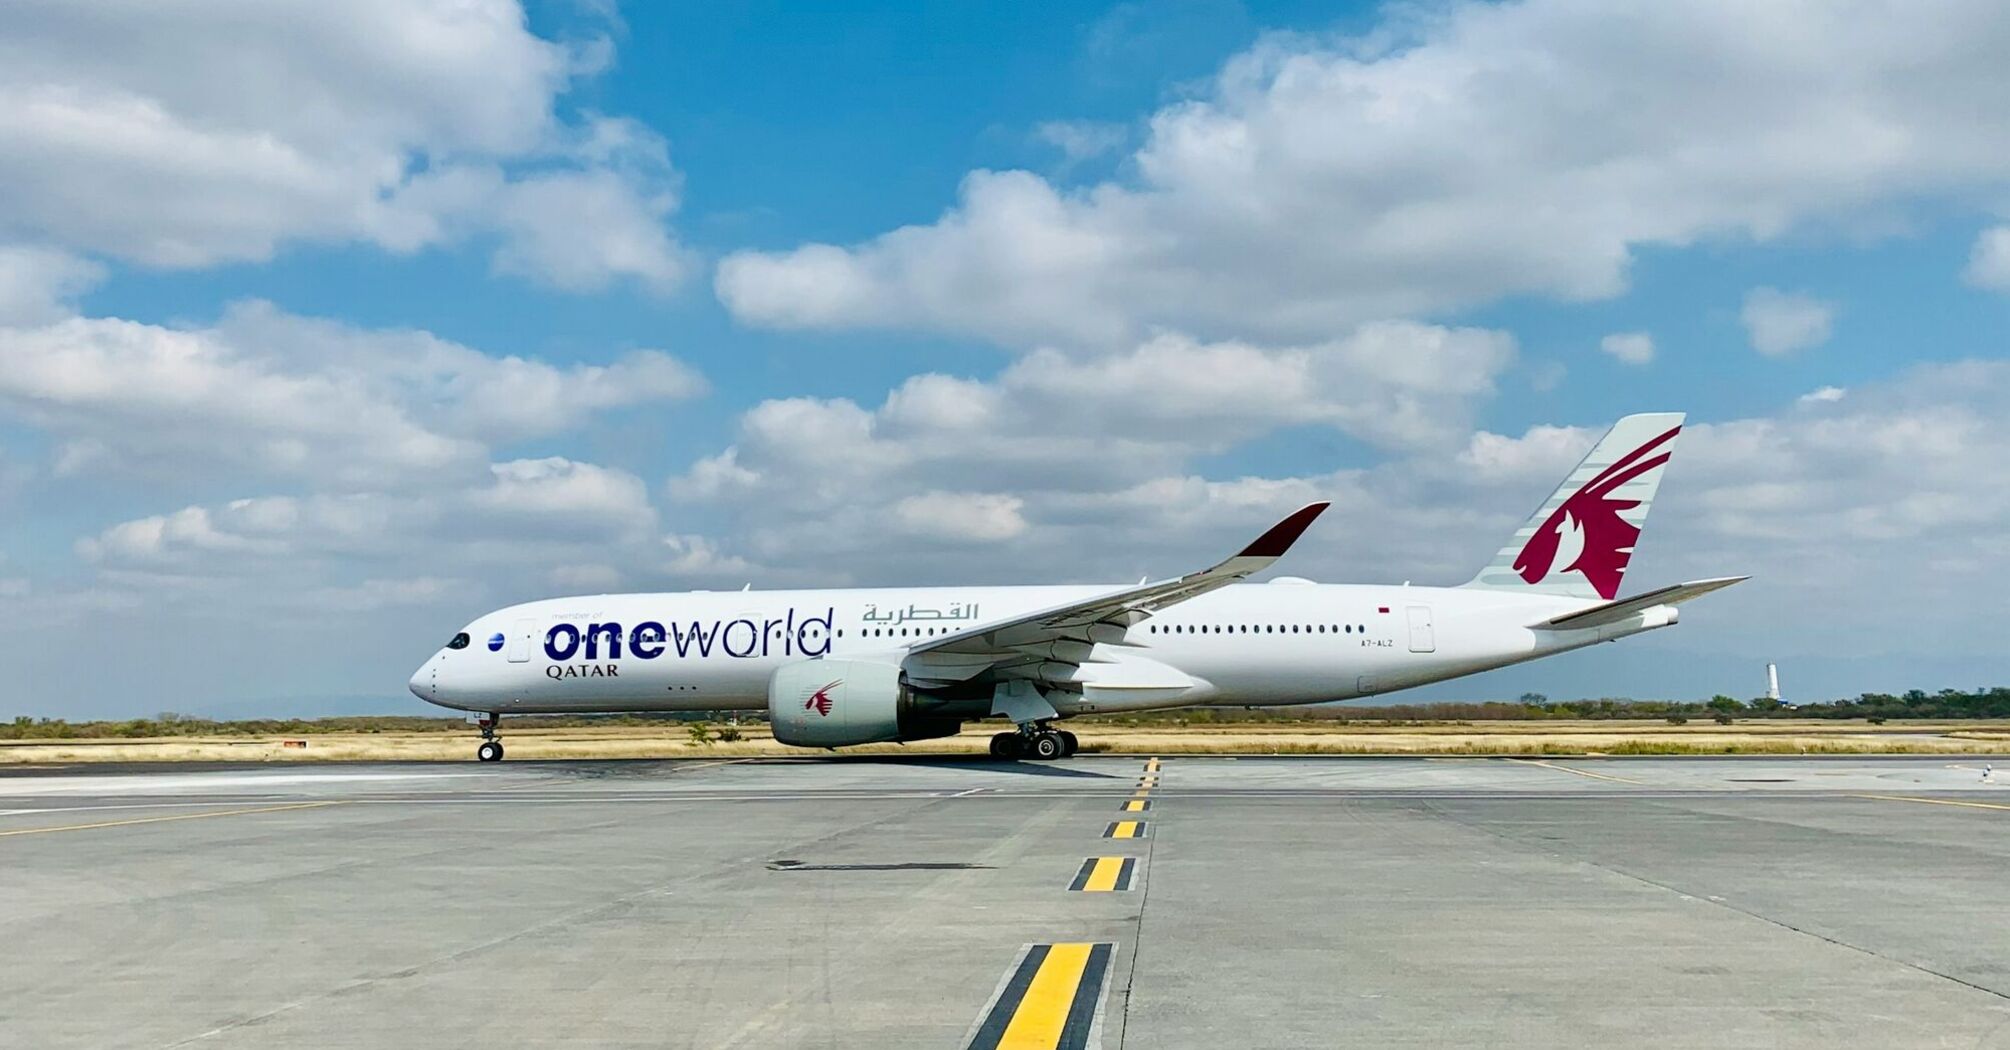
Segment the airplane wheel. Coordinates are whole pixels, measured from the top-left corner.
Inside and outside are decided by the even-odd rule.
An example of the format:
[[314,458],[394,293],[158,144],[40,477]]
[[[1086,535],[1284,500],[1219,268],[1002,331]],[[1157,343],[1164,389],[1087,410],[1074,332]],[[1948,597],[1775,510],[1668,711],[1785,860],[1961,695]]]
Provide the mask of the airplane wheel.
[[999,733],[992,737],[990,743],[990,753],[993,758],[1010,759],[1019,757],[1021,752],[1020,740],[1017,733]]
[[495,741],[487,741],[478,746],[477,755],[478,761],[485,762],[497,762],[502,760],[504,756],[504,750],[501,744]]
[[1057,734],[1062,738],[1064,745],[1064,757],[1072,757],[1077,753],[1079,746],[1078,738],[1071,731],[1061,730]]
[[1063,756],[1067,746],[1059,734],[1051,731],[1045,731],[1034,736],[1031,744],[1032,756],[1042,760],[1053,760]]

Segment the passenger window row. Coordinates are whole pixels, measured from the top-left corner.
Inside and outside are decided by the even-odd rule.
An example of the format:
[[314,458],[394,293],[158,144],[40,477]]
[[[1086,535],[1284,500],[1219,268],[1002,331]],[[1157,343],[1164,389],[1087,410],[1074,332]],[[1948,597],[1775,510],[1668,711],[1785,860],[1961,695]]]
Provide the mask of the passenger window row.
[[1148,625],[1148,633],[1155,634],[1279,634],[1320,633],[1347,634],[1366,633],[1366,625],[1298,625],[1187,625],[1175,624],[1171,625]]

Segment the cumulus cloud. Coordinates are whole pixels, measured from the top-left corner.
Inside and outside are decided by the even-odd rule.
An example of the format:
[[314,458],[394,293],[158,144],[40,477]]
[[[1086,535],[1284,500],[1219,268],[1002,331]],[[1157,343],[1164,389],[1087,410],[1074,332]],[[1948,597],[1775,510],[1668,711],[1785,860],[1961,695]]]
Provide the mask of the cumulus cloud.
[[1622,10],[1565,0],[1456,4],[1415,15],[1369,38],[1273,36],[1228,62],[1204,91],[1156,111],[1123,179],[1072,188],[1023,171],[972,171],[955,206],[932,222],[899,228],[858,244],[733,253],[717,270],[717,293],[743,322],[788,328],[887,326],[976,335],[1016,345],[1053,341],[1124,345],[1155,326],[1220,336],[1308,340],[1374,318],[1454,310],[1517,293],[1592,300],[1621,292],[1636,248],[1729,238],[1769,239],[1807,223],[1838,222],[1925,197],[1980,201],[2010,185],[2010,111],[1974,102],[2010,93],[2010,22],[1987,0],[1945,0],[1925,16],[1915,5],[1741,4],[1629,5]]
[[292,315],[262,303],[245,303],[208,327],[173,328],[115,319],[74,317],[34,328],[0,329],[0,418],[12,416],[44,429],[58,440],[57,474],[112,470],[169,474],[182,478],[224,472],[311,477],[336,486],[381,485],[470,474],[480,469],[487,442],[546,435],[576,426],[600,411],[699,395],[706,385],[694,371],[660,351],[635,351],[609,364],[556,365],[519,357],[495,357],[417,330],[369,329]]
[[1751,346],[1761,354],[1775,357],[1818,346],[1828,341],[1832,333],[1834,306],[1806,294],[1783,292],[1770,286],[1751,289],[1744,299],[1740,319],[1747,332]]
[[791,398],[765,401],[743,416],[734,446],[693,466],[673,487],[684,497],[732,500],[770,492],[798,506],[836,508],[852,501],[864,480],[898,477],[918,494],[932,488],[960,491],[972,463],[981,463],[988,476],[1012,485],[1097,487],[1145,468],[1164,469],[1197,452],[1217,451],[1285,424],[1325,425],[1383,446],[1402,448],[1456,442],[1476,401],[1492,391],[1494,378],[1514,359],[1513,338],[1493,330],[1388,322],[1365,326],[1347,338],[1309,346],[1268,348],[1240,342],[1204,343],[1167,333],[1119,355],[1071,355],[1058,350],[1038,350],[1014,362],[990,382],[926,373],[896,387],[875,411],[846,400]]
[[365,242],[400,252],[476,236],[497,240],[496,268],[565,288],[598,288],[623,277],[667,289],[689,266],[663,224],[676,205],[676,177],[658,138],[604,119],[571,124],[555,115],[558,101],[577,79],[605,65],[603,40],[575,51],[532,34],[517,0],[364,0],[336,5],[291,0],[257,5],[35,4],[11,11],[0,44],[0,235],[168,268],[266,259],[288,241]]
[[14,245],[0,245],[0,328],[44,324],[71,315],[73,299],[102,280],[105,271],[101,265],[65,252],[45,248]]
[[1024,500],[1007,494],[946,492],[929,492],[903,498],[893,507],[893,521],[908,535],[931,540],[959,544],[995,543],[1013,538],[1026,531],[1027,523],[1020,513]]
[[1645,331],[1608,334],[1600,341],[1600,349],[1605,353],[1624,363],[1632,365],[1644,365],[1654,360],[1655,348],[1651,335]]
[[485,482],[400,493],[361,491],[247,498],[122,521],[76,541],[77,555],[105,579],[163,597],[228,590],[261,607],[325,600],[341,609],[427,604],[480,591],[484,580],[527,580],[543,572],[548,580],[586,581],[603,568],[591,559],[628,553],[647,571],[658,517],[641,479],[616,468],[549,457],[492,464]]
[[[742,522],[737,548],[765,565],[819,552],[817,560],[862,574],[890,555],[885,534],[1013,548],[1089,515],[1117,494],[1150,479],[1181,476],[1188,461],[1287,426],[1322,426],[1398,452],[1429,448],[1445,455],[1465,439],[1474,404],[1492,392],[1495,377],[1514,359],[1513,339],[1500,332],[1386,321],[1328,343],[1280,348],[1161,335],[1116,355],[1077,355],[1049,349],[1028,353],[988,381],[933,374],[910,377],[873,409],[845,399],[786,398],[762,402],[743,416],[733,445],[694,464],[669,486],[680,503],[704,506]],[[1051,515],[1048,530],[1036,529],[1037,514]]]
[[1124,145],[1130,133],[1124,125],[1094,121],[1047,121],[1036,125],[1033,134],[1036,139],[1057,149],[1066,163],[1077,164],[1116,151]]
[[1973,286],[2000,291],[2010,291],[2010,226],[1997,226],[1983,231],[1978,237],[1972,249],[1969,261],[1964,271],[1964,279]]

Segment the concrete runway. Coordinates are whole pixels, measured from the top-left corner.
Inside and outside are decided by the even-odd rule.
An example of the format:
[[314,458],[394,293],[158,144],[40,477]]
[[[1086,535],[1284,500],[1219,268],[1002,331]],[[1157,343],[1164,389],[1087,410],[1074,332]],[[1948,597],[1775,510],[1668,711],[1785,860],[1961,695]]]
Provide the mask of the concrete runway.
[[1984,1047],[2010,1046],[2010,772],[1985,783],[1980,758],[1500,759],[1092,757],[1045,765],[958,759],[510,763],[0,768],[0,1045],[28,1047],[1136,1047]]

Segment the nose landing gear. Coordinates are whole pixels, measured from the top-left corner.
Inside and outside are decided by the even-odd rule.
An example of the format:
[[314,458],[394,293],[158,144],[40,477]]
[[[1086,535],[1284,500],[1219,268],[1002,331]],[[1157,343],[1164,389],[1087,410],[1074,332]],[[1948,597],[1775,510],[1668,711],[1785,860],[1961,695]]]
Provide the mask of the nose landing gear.
[[1029,758],[1051,760],[1073,756],[1078,748],[1078,740],[1072,732],[1053,729],[1045,723],[1027,723],[1014,732],[1006,732],[995,734],[990,743],[990,753],[993,757],[1012,759]]
[[483,762],[500,762],[504,756],[504,748],[497,736],[497,730],[500,720],[499,713],[489,713],[476,721],[483,737],[483,742],[477,748],[477,760]]

